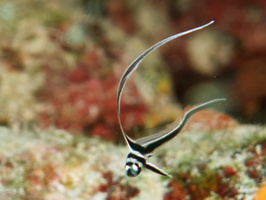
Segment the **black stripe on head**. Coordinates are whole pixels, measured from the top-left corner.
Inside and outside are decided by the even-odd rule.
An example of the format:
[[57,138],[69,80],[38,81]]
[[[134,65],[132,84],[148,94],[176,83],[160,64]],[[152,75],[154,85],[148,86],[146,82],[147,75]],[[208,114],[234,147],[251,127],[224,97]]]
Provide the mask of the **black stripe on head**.
[[136,176],[141,172],[142,166],[143,168],[146,164],[146,160],[145,158],[140,156],[133,153],[129,153],[126,161],[126,167],[125,165],[126,171],[127,176],[135,177]]
[[146,161],[145,157],[140,156],[133,153],[129,153],[127,157],[127,161],[129,158],[137,159],[135,160],[137,161],[143,165],[144,167],[146,165]]

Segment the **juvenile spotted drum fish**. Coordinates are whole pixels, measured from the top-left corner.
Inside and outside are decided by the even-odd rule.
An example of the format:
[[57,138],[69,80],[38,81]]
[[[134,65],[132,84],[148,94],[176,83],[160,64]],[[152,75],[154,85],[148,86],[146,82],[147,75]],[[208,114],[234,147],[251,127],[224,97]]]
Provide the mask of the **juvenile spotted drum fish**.
[[149,136],[134,140],[127,135],[123,128],[120,115],[120,108],[121,96],[125,85],[127,81],[130,76],[139,66],[139,65],[144,58],[159,47],[168,42],[179,37],[183,36],[206,27],[213,23],[215,21],[212,21],[204,25],[184,32],[182,32],[174,35],[162,40],[151,47],[137,57],[127,68],[121,78],[118,86],[116,99],[118,119],[121,131],[129,149],[129,153],[127,157],[126,162],[125,168],[127,176],[133,177],[137,176],[141,171],[143,167],[161,175],[171,177],[171,175],[150,162],[148,162],[148,158],[152,156],[152,152],[163,144],[169,141],[175,137],[182,129],[186,123],[189,118],[195,113],[217,103],[223,102],[226,100],[225,98],[215,99],[201,104],[189,110],[184,114],[183,118],[177,127],[172,130],[161,133],[154,134]]

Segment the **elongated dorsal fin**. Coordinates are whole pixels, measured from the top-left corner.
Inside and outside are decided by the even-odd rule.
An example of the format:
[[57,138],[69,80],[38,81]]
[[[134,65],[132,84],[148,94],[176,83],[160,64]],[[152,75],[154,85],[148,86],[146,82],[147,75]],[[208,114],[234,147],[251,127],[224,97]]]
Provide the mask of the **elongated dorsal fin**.
[[119,124],[124,138],[127,144],[130,149],[134,149],[134,147],[141,148],[141,146],[128,136],[124,130],[123,127],[121,120],[120,113],[120,106],[122,93],[125,85],[128,79],[132,73],[136,70],[143,59],[149,54],[164,44],[172,40],[177,38],[188,34],[206,27],[213,23],[215,21],[212,21],[202,26],[179,33],[162,40],[151,47],[137,57],[127,68],[121,78],[118,86],[117,93],[116,101],[117,105],[117,111]]

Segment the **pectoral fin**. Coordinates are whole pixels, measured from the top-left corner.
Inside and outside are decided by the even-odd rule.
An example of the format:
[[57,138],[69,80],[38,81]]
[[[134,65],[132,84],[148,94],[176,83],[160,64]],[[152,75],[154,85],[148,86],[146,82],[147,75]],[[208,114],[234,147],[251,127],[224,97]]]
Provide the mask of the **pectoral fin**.
[[164,176],[169,176],[167,177],[172,178],[172,176],[163,170],[156,166],[150,163],[146,163],[145,167],[150,170],[154,172]]

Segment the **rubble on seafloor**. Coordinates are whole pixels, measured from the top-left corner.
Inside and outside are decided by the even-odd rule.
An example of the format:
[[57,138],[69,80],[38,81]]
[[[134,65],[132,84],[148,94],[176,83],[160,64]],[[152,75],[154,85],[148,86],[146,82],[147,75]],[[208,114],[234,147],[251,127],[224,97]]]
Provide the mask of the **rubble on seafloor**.
[[234,125],[228,128],[216,131],[202,131],[195,127],[186,130],[170,142],[160,148],[150,160],[165,169],[173,175],[173,180],[145,170],[136,178],[130,178],[125,175],[124,169],[125,159],[128,150],[125,145],[117,145],[95,138],[73,135],[66,131],[52,128],[44,130],[37,128],[19,130],[5,127],[0,127],[0,197],[7,199],[54,199],[58,200],[69,199],[148,199],[228,199],[263,200],[265,192],[266,131],[265,127],[242,125]]

